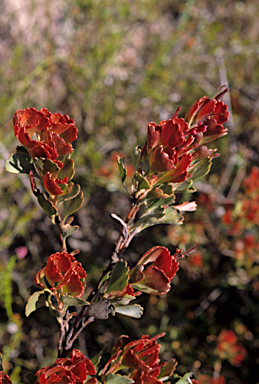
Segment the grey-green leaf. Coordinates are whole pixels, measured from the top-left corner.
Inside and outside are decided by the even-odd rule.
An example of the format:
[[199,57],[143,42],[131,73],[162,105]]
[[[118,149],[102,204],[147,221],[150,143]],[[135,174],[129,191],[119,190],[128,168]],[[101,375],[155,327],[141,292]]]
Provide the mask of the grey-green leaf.
[[135,318],[139,318],[142,316],[144,309],[140,305],[136,304],[129,305],[123,306],[125,305],[120,305],[116,304],[115,308],[115,312],[126,316]]
[[25,314],[27,317],[33,312],[40,307],[46,306],[45,292],[43,291],[37,291],[33,293],[28,300],[27,304],[25,308]]

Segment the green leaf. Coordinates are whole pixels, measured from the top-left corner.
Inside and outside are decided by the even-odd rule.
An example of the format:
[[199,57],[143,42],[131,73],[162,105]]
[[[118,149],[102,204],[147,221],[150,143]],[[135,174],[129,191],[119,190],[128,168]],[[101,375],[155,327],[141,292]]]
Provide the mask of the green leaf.
[[143,215],[141,215],[130,229],[130,230],[137,229],[138,229],[138,233],[139,232],[148,227],[154,225],[159,222],[160,219],[163,218],[164,214],[164,208],[160,207],[156,207],[156,208],[151,210],[145,211]]
[[204,158],[198,163],[198,167],[195,170],[193,176],[191,176],[191,178],[192,180],[196,180],[203,177],[207,174],[209,173],[211,167],[212,161],[210,158]]
[[33,293],[28,300],[27,304],[25,308],[25,314],[27,317],[33,312],[40,307],[46,306],[46,304],[45,291],[37,291]]
[[150,186],[146,178],[136,171],[135,170],[134,177],[134,186],[137,192],[138,191],[142,190],[146,190],[150,189]]
[[173,207],[169,206],[165,208],[163,207],[156,207],[156,208],[152,210],[150,209],[136,221],[134,225],[131,229],[131,230],[136,228],[138,233],[151,226],[152,226],[160,224],[171,224],[178,225],[182,224],[183,220],[183,217],[178,210]]
[[140,305],[136,304],[126,305],[127,306],[117,304],[115,305],[113,305],[116,313],[119,313],[126,316],[135,318],[139,318],[142,316],[144,309]]
[[123,376],[118,374],[112,374],[110,373],[106,378],[105,384],[127,384],[134,383],[134,381],[128,377],[127,376]]
[[147,201],[147,209],[148,211],[151,207],[153,208],[162,206],[167,205],[171,205],[175,203],[175,195],[173,195],[166,198],[157,198],[151,199]]
[[118,156],[117,162],[118,164],[119,170],[119,174],[123,184],[123,186],[127,175],[127,172],[125,166],[124,167],[125,162],[125,158],[122,158]]
[[83,197],[83,192],[81,191],[77,196],[69,200],[65,200],[63,204],[63,211],[64,219],[75,212],[79,209],[80,209],[82,205],[84,200]]
[[175,192],[182,192],[186,191],[195,192],[190,188],[192,185],[192,180],[187,180],[183,182],[176,187]]
[[36,375],[30,372],[24,376],[26,377],[26,378],[29,383],[30,384],[34,384],[35,382],[38,378]]
[[179,378],[181,379],[177,381],[176,384],[190,384],[190,380],[189,380],[193,374],[192,372],[188,372],[190,373],[186,373],[182,378]]
[[78,298],[67,295],[66,296],[62,295],[64,296],[61,296],[61,300],[65,307],[74,306],[83,306],[89,304],[91,304],[85,300]]
[[173,207],[168,207],[164,209],[165,213],[165,217],[161,219],[161,224],[166,224],[181,225],[183,221],[183,217],[178,210]]
[[30,171],[35,169],[34,168],[33,163],[31,158],[28,152],[19,151],[19,152],[9,156],[9,157],[5,164],[5,167],[8,172],[15,173],[24,173],[29,174]]
[[109,280],[109,282],[106,293],[112,292],[115,291],[120,291],[124,289],[127,285],[129,277],[128,275],[129,271],[129,267],[128,267],[126,262],[124,261],[119,261],[114,267],[112,271],[111,276]]
[[48,200],[45,194],[40,192],[39,190],[35,190],[34,193],[34,194],[37,198],[40,205],[43,209],[46,214],[50,217],[56,214],[57,212],[56,208],[54,206],[51,201]]
[[62,180],[63,179],[66,177],[68,177],[68,180],[71,180],[73,177],[75,172],[74,167],[74,161],[72,159],[68,158],[67,158],[62,168],[58,173],[58,178]]
[[39,170],[40,174],[42,174],[44,177],[47,172],[53,173],[57,173],[60,169],[57,165],[56,163],[49,159],[40,159],[34,158],[33,161],[35,165]]

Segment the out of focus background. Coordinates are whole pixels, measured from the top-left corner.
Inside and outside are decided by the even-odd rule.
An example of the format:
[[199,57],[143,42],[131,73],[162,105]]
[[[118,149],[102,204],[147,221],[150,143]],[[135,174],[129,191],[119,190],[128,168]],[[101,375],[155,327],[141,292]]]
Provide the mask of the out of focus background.
[[25,302],[35,290],[34,276],[50,254],[60,250],[58,237],[50,221],[37,205],[31,191],[27,175],[14,175],[5,171],[5,161],[19,143],[14,136],[12,118],[16,110],[29,107],[42,108],[68,115],[74,120],[79,131],[73,156],[76,168],[75,181],[81,184],[85,198],[84,206],[75,216],[74,222],[82,228],[68,239],[69,250],[80,249],[79,259],[88,272],[87,291],[91,290],[109,259],[121,227],[109,217],[112,212],[124,218],[129,207],[129,201],[119,181],[116,162],[117,154],[126,157],[126,165],[130,165],[132,151],[136,145],[144,145],[147,123],[170,118],[178,107],[182,105],[181,117],[198,98],[206,95],[213,97],[220,85],[228,83],[231,92],[223,98],[230,108],[229,135],[215,142],[221,156],[214,160],[211,173],[196,184],[197,192],[178,197],[179,201],[196,199],[198,211],[186,214],[183,226],[157,226],[145,231],[135,238],[125,256],[132,266],[143,253],[154,245],[165,245],[173,252],[177,248],[188,249],[201,243],[191,255],[180,262],[181,268],[172,282],[173,287],[170,293],[161,297],[142,295],[137,302],[145,304],[145,313],[140,321],[120,316],[91,324],[78,340],[77,347],[92,358],[104,347],[110,351],[115,340],[122,333],[138,339],[144,332],[152,336],[160,332],[168,332],[162,341],[161,358],[166,361],[175,356],[179,363],[177,371],[180,375],[192,370],[196,379],[205,384],[255,384],[259,382],[259,280],[259,172],[258,167],[259,125],[259,3],[255,0],[234,1],[184,0],[101,0],[0,0],[0,177],[0,350],[4,353],[5,369],[15,384],[26,383],[25,374],[55,362],[58,325],[45,309],[39,309],[26,319],[24,312]]

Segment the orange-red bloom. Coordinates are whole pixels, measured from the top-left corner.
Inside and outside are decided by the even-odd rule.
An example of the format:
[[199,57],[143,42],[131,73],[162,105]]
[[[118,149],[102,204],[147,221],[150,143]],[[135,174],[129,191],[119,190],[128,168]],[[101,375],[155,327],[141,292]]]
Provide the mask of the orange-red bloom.
[[222,330],[218,337],[218,342],[216,350],[216,352],[222,360],[223,359],[228,359],[231,364],[238,367],[243,360],[247,353],[245,348],[239,343],[237,337],[233,331],[224,329],[225,330]]
[[9,379],[8,375],[6,375],[3,371],[1,372],[0,373],[0,384],[12,384],[11,380]]
[[200,380],[196,381],[196,380],[193,382],[200,384],[224,384],[226,383],[225,379],[221,374],[218,378],[214,378],[207,375],[201,375],[197,378]]
[[56,160],[59,156],[63,156],[72,152],[73,150],[71,143],[77,138],[77,129],[73,120],[66,115],[56,114],[51,114],[47,109],[43,108],[39,111],[34,108],[28,108],[24,110],[17,110],[13,118],[15,135],[27,150],[32,158],[42,158]]
[[185,181],[190,174],[192,161],[208,157],[213,157],[217,156],[214,149],[208,149],[203,143],[211,141],[226,134],[228,130],[221,125],[228,120],[227,105],[217,99],[228,90],[224,86],[221,92],[212,99],[204,97],[197,101],[191,108],[186,117],[186,121],[178,116],[179,108],[172,118],[165,121],[161,121],[158,126],[152,122],[148,124],[147,135],[147,140],[142,150],[139,165],[143,164],[145,170],[145,161],[148,160],[148,175],[164,173],[158,180],[162,182],[172,182],[177,183]]
[[[143,335],[140,340],[131,341],[129,337],[124,335],[120,336],[115,345],[112,352],[112,356],[105,366],[103,370],[103,375],[106,375],[110,373],[115,372],[119,369],[120,366],[130,368],[132,371],[132,375],[137,378],[139,375],[143,376],[143,372],[154,377],[158,376],[161,367],[158,363],[160,362],[159,357],[159,351],[161,346],[155,341],[160,337],[164,336],[164,333],[162,333],[152,338],[147,335]],[[135,381],[135,383],[139,383],[141,381]],[[146,381],[142,381],[142,383],[147,383]]]
[[51,384],[55,383],[70,384],[81,384],[85,383],[90,384],[97,384],[97,378],[91,378],[87,380],[88,375],[95,375],[96,371],[90,360],[85,357],[79,350],[73,349],[70,354],[70,358],[61,358],[57,359],[55,363],[51,366],[40,369],[36,374],[38,377],[36,384]]
[[[81,265],[73,256],[66,252],[57,252],[49,256],[46,266],[39,271],[35,278],[35,283],[43,289],[50,286],[51,290],[55,291],[59,290],[63,294],[67,293],[72,296],[79,297],[83,295],[84,291],[84,285],[86,276],[86,272]],[[47,287],[45,281],[47,280],[48,284]]]
[[154,294],[163,294],[169,291],[171,287],[170,284],[171,279],[174,277],[179,268],[179,263],[175,255],[171,255],[168,249],[164,247],[160,246],[155,246],[146,252],[140,259],[135,267],[131,270],[130,275],[130,283],[133,288],[143,292]]

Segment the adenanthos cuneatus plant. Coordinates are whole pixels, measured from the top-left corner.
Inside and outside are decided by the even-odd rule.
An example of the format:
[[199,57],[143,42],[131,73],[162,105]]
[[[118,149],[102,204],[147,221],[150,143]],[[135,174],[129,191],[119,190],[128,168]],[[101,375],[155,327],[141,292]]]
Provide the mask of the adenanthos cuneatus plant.
[[[134,303],[141,294],[162,295],[171,290],[171,281],[177,273],[180,259],[193,249],[184,252],[178,248],[173,255],[165,246],[154,246],[143,255],[139,255],[136,265],[130,268],[123,256],[135,235],[149,227],[160,224],[182,225],[184,211],[193,211],[197,208],[195,201],[176,204],[175,195],[187,191],[194,192],[193,182],[207,174],[210,170],[212,160],[218,156],[215,149],[208,148],[207,144],[228,133],[223,125],[228,119],[227,105],[219,99],[229,90],[223,85],[213,99],[204,97],[193,104],[185,118],[178,117],[180,107],[170,119],[157,124],[153,122],[148,124],[146,141],[142,147],[136,147],[133,152],[133,172],[130,188],[126,187],[125,181],[127,176],[124,158],[118,156],[117,162],[120,177],[131,202],[131,208],[124,218],[118,217],[115,213],[111,216],[120,223],[122,228],[112,254],[107,256],[109,262],[95,288],[84,298],[85,289],[87,282],[87,274],[80,262],[76,260],[77,251],[68,253],[66,243],[68,237],[79,229],[74,224],[72,215],[83,205],[83,194],[79,185],[73,182],[75,167],[71,156],[73,152],[72,142],[77,139],[77,129],[73,120],[66,115],[51,113],[43,107],[39,112],[34,107],[16,111],[14,118],[14,132],[21,144],[15,154],[11,155],[6,163],[6,168],[9,172],[29,174],[32,192],[37,198],[39,204],[58,231],[61,243],[61,250],[46,257],[46,263],[39,270],[35,277],[35,283],[39,289],[29,299],[26,306],[26,317],[38,308],[46,306],[57,320],[60,328],[57,349],[58,357],[53,365],[42,368],[28,378],[30,382],[39,384],[64,383],[112,384],[121,383],[149,384],[170,383],[197,383],[189,372],[181,378],[175,372],[177,363],[174,358],[165,363],[160,361],[159,355],[160,345],[157,340],[165,333],[152,337],[144,334],[139,340],[131,340],[127,335],[121,335],[115,344],[110,357],[104,361],[101,356],[94,364],[78,350],[74,348],[74,344],[82,330],[97,319],[104,319],[121,314],[138,319],[142,316],[144,308]],[[235,336],[229,333],[219,336],[217,348],[225,357],[226,344],[231,335],[233,353],[230,358],[240,361],[246,352],[240,348]],[[4,384],[11,382],[8,376],[1,371],[0,382]],[[73,307],[80,307],[77,313]]]

